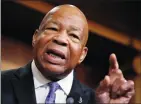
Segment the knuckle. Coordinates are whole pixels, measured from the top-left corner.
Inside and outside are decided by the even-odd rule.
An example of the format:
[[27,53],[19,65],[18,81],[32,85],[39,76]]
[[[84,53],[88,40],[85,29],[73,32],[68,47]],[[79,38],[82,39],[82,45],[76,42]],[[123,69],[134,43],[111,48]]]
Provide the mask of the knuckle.
[[121,85],[120,88],[121,90],[125,90],[126,89],[124,85]]
[[130,86],[134,87],[134,82],[131,80],[128,81],[129,85]]

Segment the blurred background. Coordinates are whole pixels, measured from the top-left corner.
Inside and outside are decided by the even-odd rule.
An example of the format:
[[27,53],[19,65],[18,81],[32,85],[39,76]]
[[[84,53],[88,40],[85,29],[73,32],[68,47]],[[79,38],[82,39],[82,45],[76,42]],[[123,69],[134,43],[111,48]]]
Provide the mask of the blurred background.
[[84,0],[86,1],[78,0],[35,0],[19,0],[15,1],[11,0],[2,0],[1,5],[1,32],[2,30],[1,37],[1,62],[2,60],[1,69],[4,70],[17,68],[23,66],[32,60],[32,36],[39,25],[44,16],[49,10],[55,6],[62,4],[71,4],[75,5],[81,9],[87,17],[89,26],[89,39],[87,45],[89,49],[88,55],[83,63],[77,67],[76,73],[81,82],[85,84],[94,89],[95,89],[99,82],[108,73],[109,61],[109,55],[114,52],[117,56],[120,67],[124,74],[125,78],[134,80],[136,93],[130,103],[141,103],[141,2],[137,1],[131,1],[129,2],[125,0],[113,1],[109,0],[103,1],[105,0]]

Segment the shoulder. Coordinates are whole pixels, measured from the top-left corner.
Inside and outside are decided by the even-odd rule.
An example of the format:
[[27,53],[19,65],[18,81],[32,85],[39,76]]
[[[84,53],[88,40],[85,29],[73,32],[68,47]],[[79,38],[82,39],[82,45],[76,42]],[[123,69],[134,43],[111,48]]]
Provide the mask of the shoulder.
[[13,91],[12,88],[12,86],[11,79],[15,78],[15,76],[14,72],[15,74],[18,69],[11,69],[9,70],[5,70],[1,72],[1,85],[2,93],[1,91],[2,95],[3,96],[7,95],[8,92],[8,94]]
[[2,92],[4,92],[8,90],[10,91],[8,92],[12,91],[12,87],[10,86],[12,86],[12,82],[15,80],[20,80],[21,77],[22,79],[22,75],[27,72],[26,69],[27,69],[26,66],[25,67],[21,67],[16,69],[12,69],[1,71],[1,84]]
[[6,78],[11,78],[18,69],[11,69],[7,70],[1,71],[1,76],[2,80]]
[[14,77],[14,78],[17,77],[21,76],[22,74],[27,72],[28,71],[26,70],[31,68],[31,63],[28,63],[28,64],[22,67],[15,69],[10,69],[2,71],[1,72],[1,76],[2,80],[10,79]]
[[12,79],[14,78],[18,78],[16,74],[17,74],[17,72],[22,68],[17,68],[19,69],[11,69],[5,70],[1,72],[1,83],[2,87],[5,86],[9,87],[7,86],[12,84],[10,84]]

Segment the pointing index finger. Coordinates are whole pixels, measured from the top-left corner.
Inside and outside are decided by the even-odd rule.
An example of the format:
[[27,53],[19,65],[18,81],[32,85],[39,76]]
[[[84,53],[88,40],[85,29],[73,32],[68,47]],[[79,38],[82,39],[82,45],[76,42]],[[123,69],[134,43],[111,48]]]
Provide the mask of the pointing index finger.
[[125,80],[122,72],[119,68],[119,67],[116,56],[114,53],[110,55],[109,60],[110,64],[109,71],[109,75],[111,80],[111,84],[117,79],[115,78],[120,78],[124,80]]
[[115,69],[119,69],[119,67],[116,56],[114,53],[112,53],[109,58],[110,66],[109,70]]

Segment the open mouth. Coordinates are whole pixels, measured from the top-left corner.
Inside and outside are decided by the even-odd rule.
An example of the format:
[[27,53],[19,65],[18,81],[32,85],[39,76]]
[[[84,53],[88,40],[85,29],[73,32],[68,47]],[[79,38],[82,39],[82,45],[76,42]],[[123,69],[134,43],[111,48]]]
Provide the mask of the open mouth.
[[55,58],[65,59],[65,57],[64,53],[61,52],[61,51],[53,49],[51,49],[46,52],[46,53],[52,57]]

